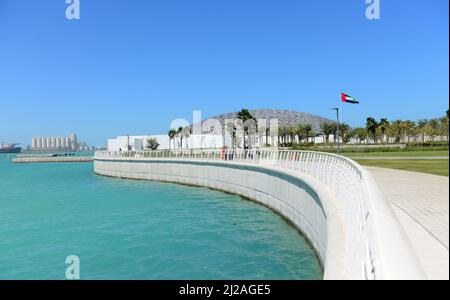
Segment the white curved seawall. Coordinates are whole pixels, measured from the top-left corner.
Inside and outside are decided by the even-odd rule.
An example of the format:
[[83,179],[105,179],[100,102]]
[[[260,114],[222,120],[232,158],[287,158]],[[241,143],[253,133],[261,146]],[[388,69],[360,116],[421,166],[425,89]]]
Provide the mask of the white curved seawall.
[[[324,266],[324,279],[424,279],[423,273],[404,233],[386,203],[370,203],[367,209],[360,208],[361,204],[355,206],[360,209],[354,210],[355,205],[349,205],[336,195],[339,191],[330,189],[325,178],[317,177],[290,167],[294,164],[310,157],[283,157],[289,163],[285,165],[280,164],[278,155],[275,164],[272,158],[258,153],[258,162],[255,155],[243,157],[234,156],[232,161],[225,161],[223,157],[215,153],[199,156],[183,153],[178,154],[120,153],[97,152],[94,161],[95,173],[106,176],[133,179],[154,180],[208,187],[243,196],[268,206],[292,222],[308,238],[318,254]],[[368,190],[377,199],[383,199],[369,177],[362,183],[369,185]],[[319,163],[321,168],[325,166],[323,160],[317,160],[314,155],[314,162]],[[338,168],[328,172],[341,172]],[[361,192],[357,197],[365,197]]]

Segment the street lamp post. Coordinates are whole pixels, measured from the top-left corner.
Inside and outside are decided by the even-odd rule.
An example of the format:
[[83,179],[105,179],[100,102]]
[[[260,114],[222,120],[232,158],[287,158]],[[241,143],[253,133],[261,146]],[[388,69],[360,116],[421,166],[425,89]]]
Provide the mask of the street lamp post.
[[[339,138],[340,134],[339,129],[339,108],[332,108],[332,110],[335,110],[337,115],[337,154],[340,154],[340,143]],[[336,141],[336,136],[335,139]]]

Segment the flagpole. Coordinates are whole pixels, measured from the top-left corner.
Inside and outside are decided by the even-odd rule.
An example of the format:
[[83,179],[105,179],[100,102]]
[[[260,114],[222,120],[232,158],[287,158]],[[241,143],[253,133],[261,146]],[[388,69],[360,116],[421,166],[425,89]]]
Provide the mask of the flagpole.
[[[342,98],[339,103],[340,113],[340,121],[342,125],[344,121],[342,120],[344,120],[343,117],[343,111]],[[339,121],[339,115],[338,117],[338,123]],[[339,134],[338,136],[338,142],[339,140]],[[339,127],[339,124],[338,125]]]
[[340,136],[339,131],[340,131],[339,128],[339,108],[333,108],[331,109],[336,111],[337,125],[336,123],[337,129],[336,127],[337,131],[336,130],[337,140],[335,135],[334,139],[335,137],[335,142],[337,142],[337,152],[338,156],[340,153],[340,149],[339,134]]
[[339,113],[339,109],[337,109],[337,152],[339,156],[340,154],[340,122]]

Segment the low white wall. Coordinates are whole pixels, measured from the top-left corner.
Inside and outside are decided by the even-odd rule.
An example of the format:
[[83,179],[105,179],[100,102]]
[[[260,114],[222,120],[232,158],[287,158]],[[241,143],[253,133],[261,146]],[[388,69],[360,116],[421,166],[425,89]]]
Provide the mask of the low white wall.
[[[372,178],[367,171],[349,159],[331,154],[314,152],[261,150],[255,151],[209,151],[162,151],[141,153],[127,152],[95,152],[94,169],[97,174],[121,178],[154,180],[209,187],[244,196],[270,207],[292,222],[310,241],[324,265],[324,279],[425,279],[423,270],[404,231]],[[233,154],[232,160],[223,160],[228,154]]]
[[343,232],[341,223],[336,214],[332,197],[324,186],[312,178],[301,177],[288,171],[272,167],[252,166],[247,164],[212,162],[197,161],[157,160],[142,160],[134,158],[124,158],[104,159],[96,158],[95,163],[95,173],[106,176],[133,179],[153,180],[207,187],[240,195],[258,202],[271,208],[292,222],[310,241],[325,268],[324,279],[348,279],[349,275],[343,262],[345,248],[344,243],[345,236]]
[[[170,149],[169,138],[167,135],[156,135],[152,136],[120,136],[114,139],[109,139],[107,149],[110,151],[127,151],[128,145],[135,151],[142,151],[147,145],[147,141],[149,138],[153,138],[157,140],[160,145],[158,149],[164,150],[166,149]],[[173,144],[173,142],[170,143]]]

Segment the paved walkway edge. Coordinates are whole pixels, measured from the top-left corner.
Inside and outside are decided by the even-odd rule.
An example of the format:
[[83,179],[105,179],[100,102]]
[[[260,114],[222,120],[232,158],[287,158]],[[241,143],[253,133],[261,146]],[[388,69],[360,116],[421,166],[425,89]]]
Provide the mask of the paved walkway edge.
[[429,280],[449,280],[449,251],[444,245],[426,230],[423,226],[418,223],[406,213],[395,205],[392,205],[394,211],[405,230],[423,266]]

